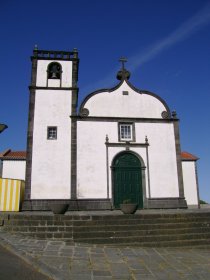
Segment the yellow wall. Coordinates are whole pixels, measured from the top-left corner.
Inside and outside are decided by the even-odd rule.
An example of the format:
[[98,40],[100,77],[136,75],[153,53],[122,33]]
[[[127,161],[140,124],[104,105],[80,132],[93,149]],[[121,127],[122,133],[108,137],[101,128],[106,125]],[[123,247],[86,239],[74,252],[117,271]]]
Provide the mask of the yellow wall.
[[19,211],[20,206],[20,202],[22,202],[24,197],[24,192],[25,182],[21,180],[8,179],[4,179],[0,178],[0,211]]

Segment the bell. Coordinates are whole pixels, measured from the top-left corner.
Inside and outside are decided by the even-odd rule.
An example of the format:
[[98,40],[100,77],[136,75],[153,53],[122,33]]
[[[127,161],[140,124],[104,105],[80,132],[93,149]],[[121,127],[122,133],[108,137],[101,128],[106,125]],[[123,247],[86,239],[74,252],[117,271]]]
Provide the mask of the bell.
[[56,74],[57,73],[53,72],[51,78],[57,78]]

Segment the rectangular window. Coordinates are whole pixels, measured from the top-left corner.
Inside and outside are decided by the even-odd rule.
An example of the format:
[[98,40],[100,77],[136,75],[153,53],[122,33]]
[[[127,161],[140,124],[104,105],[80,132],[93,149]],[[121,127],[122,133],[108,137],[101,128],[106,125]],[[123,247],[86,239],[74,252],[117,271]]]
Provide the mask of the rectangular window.
[[119,126],[119,141],[134,141],[134,124],[122,123],[120,123]]
[[48,127],[47,130],[47,139],[52,140],[56,140],[57,138],[57,127]]
[[132,131],[131,125],[126,125],[122,124],[124,125],[120,125],[120,134],[121,140],[131,140],[131,129]]

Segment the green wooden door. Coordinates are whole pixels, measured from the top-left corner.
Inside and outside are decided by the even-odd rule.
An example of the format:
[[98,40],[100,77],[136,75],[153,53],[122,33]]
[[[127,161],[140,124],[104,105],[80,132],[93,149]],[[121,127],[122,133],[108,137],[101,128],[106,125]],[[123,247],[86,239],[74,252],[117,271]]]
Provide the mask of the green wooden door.
[[142,187],[141,168],[141,164],[138,158],[134,155],[130,153],[123,153],[116,158],[113,165],[113,174],[114,192],[113,190],[114,198],[114,204],[115,208],[119,208],[121,203],[125,200],[129,200],[133,203],[137,203],[139,208],[143,208],[143,198]]

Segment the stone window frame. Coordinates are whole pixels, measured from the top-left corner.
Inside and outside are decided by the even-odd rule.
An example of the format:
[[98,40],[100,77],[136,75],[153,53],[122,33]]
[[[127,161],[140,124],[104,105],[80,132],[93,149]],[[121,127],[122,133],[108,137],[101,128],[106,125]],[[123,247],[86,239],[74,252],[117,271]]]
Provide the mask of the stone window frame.
[[47,140],[57,140],[57,126],[48,126],[47,129]]
[[[133,122],[119,122],[118,125],[118,141],[121,142],[134,142],[136,141],[135,132],[135,123]],[[126,126],[130,126],[131,130],[131,137],[129,138],[122,138],[121,135],[121,128],[123,125]]]

